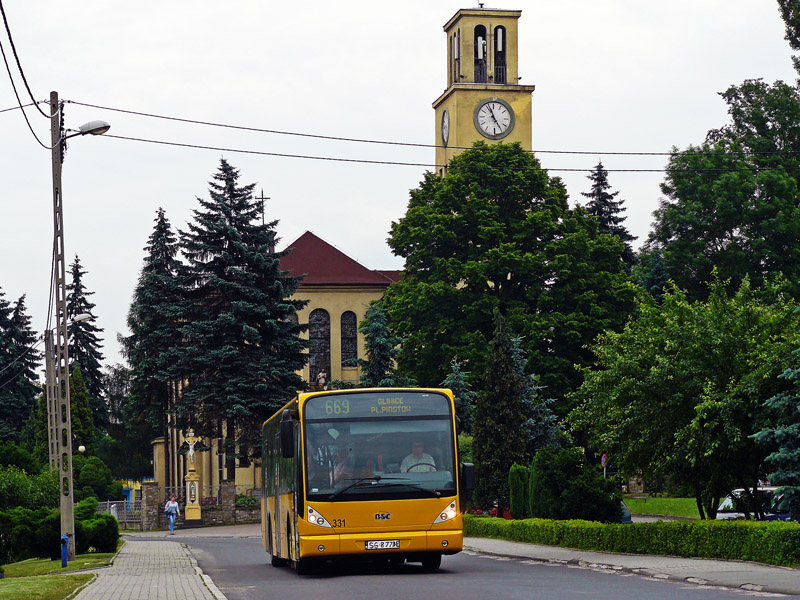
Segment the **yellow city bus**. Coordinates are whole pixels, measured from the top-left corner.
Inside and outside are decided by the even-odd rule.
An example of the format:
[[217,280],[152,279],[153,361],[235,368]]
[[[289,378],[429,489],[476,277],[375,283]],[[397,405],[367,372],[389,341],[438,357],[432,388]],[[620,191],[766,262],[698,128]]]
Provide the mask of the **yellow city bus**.
[[420,562],[426,570],[439,569],[442,554],[454,554],[462,550],[464,504],[474,488],[473,464],[465,463],[458,469],[453,394],[447,389],[376,388],[302,393],[265,422],[262,429],[263,452],[262,541],[274,567],[291,564],[300,575],[316,562],[334,559],[367,559]]

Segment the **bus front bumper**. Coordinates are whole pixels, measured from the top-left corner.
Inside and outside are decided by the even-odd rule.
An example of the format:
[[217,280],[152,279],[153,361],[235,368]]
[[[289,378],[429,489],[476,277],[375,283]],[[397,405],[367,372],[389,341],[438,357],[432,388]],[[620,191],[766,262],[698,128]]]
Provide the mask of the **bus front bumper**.
[[[367,559],[370,555],[402,554],[414,554],[434,552],[445,554],[455,554],[463,549],[463,534],[461,530],[439,530],[437,531],[428,531],[365,533],[303,536],[299,538],[300,558],[343,556],[351,556],[358,555]],[[366,549],[370,546],[379,546],[383,544],[369,544],[369,542],[392,542],[399,541],[398,548],[386,548]]]

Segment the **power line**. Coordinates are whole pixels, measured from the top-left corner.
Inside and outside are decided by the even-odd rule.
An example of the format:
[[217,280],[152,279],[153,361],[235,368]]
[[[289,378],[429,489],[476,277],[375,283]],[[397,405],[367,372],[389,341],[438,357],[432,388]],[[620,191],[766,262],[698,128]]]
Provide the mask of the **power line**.
[[[194,144],[116,135],[106,133],[101,137],[176,147],[274,157],[363,164],[422,167],[435,169],[447,167],[448,169],[467,168],[499,170],[517,170],[555,172],[591,172],[592,168],[572,168],[516,167],[512,166],[504,167],[481,165],[438,165],[427,163],[421,163],[348,158],[271,152]],[[742,172],[784,170],[779,168],[762,167],[742,167],[744,168],[670,169],[670,172]],[[665,173],[668,169],[604,169],[609,173]]]
[[[471,149],[471,146],[446,146],[434,144],[430,144],[334,136],[245,126],[171,116],[111,107],[71,100],[64,100],[66,102],[86,107],[145,117],[198,125],[270,134],[359,143],[427,148],[445,148],[453,150],[460,150]],[[673,156],[672,152],[611,151],[544,150],[539,149],[527,151],[536,154],[596,155],[633,156]],[[750,152],[740,151],[721,152],[715,151],[703,151],[702,154],[715,155],[767,155],[798,154],[800,151]]]
[[7,34],[17,66],[28,93],[36,108],[42,115],[49,119],[53,117],[47,114],[39,107],[35,97],[31,91],[23,70],[21,64],[13,39],[3,5],[2,0],[0,0],[0,9]]
[[2,53],[3,60],[5,64],[7,73],[16,97],[20,109],[28,126],[29,129],[36,140],[43,148],[52,150],[52,147],[48,146],[41,141],[35,132],[24,109],[11,72],[2,42],[0,42],[0,53]]

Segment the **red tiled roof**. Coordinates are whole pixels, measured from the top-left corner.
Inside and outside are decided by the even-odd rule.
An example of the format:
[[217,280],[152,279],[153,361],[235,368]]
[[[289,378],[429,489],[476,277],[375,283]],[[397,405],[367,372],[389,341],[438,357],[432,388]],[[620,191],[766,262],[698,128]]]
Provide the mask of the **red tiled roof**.
[[377,285],[388,286],[391,282],[399,280],[400,271],[380,271],[368,269],[336,248],[307,230],[296,240],[287,246],[290,250],[289,254],[281,259],[280,267],[294,276],[305,275],[301,285]]

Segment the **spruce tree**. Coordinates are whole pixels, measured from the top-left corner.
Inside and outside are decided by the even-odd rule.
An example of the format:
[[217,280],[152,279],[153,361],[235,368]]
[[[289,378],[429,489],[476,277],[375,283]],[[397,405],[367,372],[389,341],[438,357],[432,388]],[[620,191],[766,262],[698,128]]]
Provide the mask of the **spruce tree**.
[[361,368],[360,383],[362,387],[402,387],[414,385],[413,381],[395,374],[394,358],[398,355],[401,338],[390,332],[382,302],[374,300],[370,305],[365,316],[365,320],[359,324],[359,332],[364,334],[367,360],[359,359],[359,364]]
[[76,363],[72,370],[70,378],[70,396],[71,430],[73,438],[73,452],[77,451],[77,446],[82,444],[88,449],[89,455],[93,453],[95,445],[95,429],[90,398],[86,381],[82,374],[80,365]]
[[637,238],[632,236],[623,224],[626,218],[620,214],[626,210],[623,206],[624,200],[615,200],[620,191],[610,192],[611,187],[608,181],[608,174],[600,160],[594,170],[588,177],[592,183],[591,191],[587,193],[581,192],[583,196],[589,199],[586,205],[586,210],[598,220],[600,228],[600,234],[609,234],[617,236],[625,246],[622,258],[629,273],[635,263],[635,256],[630,243]]
[[[185,289],[181,281],[182,266],[177,257],[179,249],[177,239],[163,209],[159,208],[156,215],[154,228],[144,248],[146,255],[126,321],[132,334],[120,338],[124,355],[130,366],[130,395],[122,411],[132,427],[139,428],[146,423],[169,441],[168,415],[175,410],[171,403],[173,386],[174,366],[179,358],[182,335],[180,331],[182,306],[185,299]],[[171,485],[171,474],[167,465],[167,485]]]
[[454,396],[456,423],[457,433],[471,434],[472,430],[472,420],[476,394],[472,391],[466,378],[470,373],[462,370],[462,363],[455,357],[451,362],[451,369],[449,374],[441,384],[441,386],[449,389],[453,392]]
[[497,502],[498,516],[509,503],[509,488],[508,479],[511,466],[515,463],[526,464],[526,432],[523,425],[526,421],[522,397],[527,384],[526,378],[520,374],[517,368],[514,343],[502,317],[496,312],[494,336],[490,342],[489,349],[491,358],[485,378],[484,391],[479,394],[475,410],[473,452],[476,465],[476,481],[475,500],[478,505],[485,507]]
[[298,335],[306,328],[292,319],[307,301],[290,300],[301,278],[288,276],[280,270],[279,261],[287,252],[275,252],[277,220],[262,225],[261,204],[252,197],[255,184],[239,185],[239,171],[222,158],[220,166],[209,185],[209,199],[197,199],[201,207],[193,212],[194,219],[180,235],[182,252],[187,261],[188,300],[181,311],[183,343],[179,357],[180,376],[187,381],[177,404],[178,423],[185,428],[192,426],[197,434],[217,437],[220,422],[226,422],[225,450],[228,457],[228,476],[233,476],[231,459],[237,451],[260,446],[260,428],[262,423],[305,385],[297,373],[306,363],[305,343]]
[[552,409],[553,399],[543,398],[541,394],[542,387],[539,383],[537,377],[527,373],[528,362],[526,353],[521,344],[522,340],[518,335],[511,338],[514,376],[522,382],[522,391],[520,396],[524,421],[522,426],[525,431],[527,458],[531,459],[538,449],[547,446],[556,445],[560,430],[557,417]]
[[[82,279],[88,272],[82,268],[78,255],[70,266],[72,281],[67,287],[67,310],[70,366],[80,365],[82,374],[85,381],[95,427],[100,430],[104,430],[108,420],[103,385],[103,376],[101,362],[104,357],[100,351],[102,344],[98,336],[103,330],[95,325],[96,317],[92,312],[96,305],[88,300],[94,293],[87,290]],[[74,321],[75,317],[85,314],[91,315],[87,320]]]
[[765,459],[773,471],[769,474],[769,482],[782,487],[782,492],[793,519],[800,520],[800,347],[794,353],[794,365],[787,368],[780,377],[793,382],[793,390],[775,395],[766,402],[766,406],[776,410],[778,417],[774,426],[767,427],[752,437],[765,447],[777,446],[777,450]]
[[4,294],[0,289],[0,441],[18,441],[20,432],[29,415],[39,389],[35,369],[41,354],[35,349],[37,337],[30,327],[30,319],[26,313],[24,295],[13,306],[5,299]]

